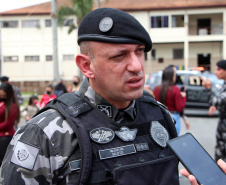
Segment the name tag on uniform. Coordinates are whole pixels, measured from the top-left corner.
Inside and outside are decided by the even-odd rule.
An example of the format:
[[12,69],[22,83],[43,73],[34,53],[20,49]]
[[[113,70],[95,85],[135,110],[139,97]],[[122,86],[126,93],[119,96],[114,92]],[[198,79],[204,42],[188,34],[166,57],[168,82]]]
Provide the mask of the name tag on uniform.
[[134,153],[136,153],[136,150],[134,144],[130,144],[132,145],[128,145],[114,148],[102,150],[99,150],[99,155],[101,160],[109,158],[120,157],[118,156],[128,155]]

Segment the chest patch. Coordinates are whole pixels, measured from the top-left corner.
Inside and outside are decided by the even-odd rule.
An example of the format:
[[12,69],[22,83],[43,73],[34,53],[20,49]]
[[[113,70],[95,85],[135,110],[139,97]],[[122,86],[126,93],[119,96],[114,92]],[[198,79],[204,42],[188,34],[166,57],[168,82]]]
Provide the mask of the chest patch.
[[124,141],[133,141],[136,137],[137,131],[139,131],[135,128],[136,129],[130,129],[124,126],[120,128],[120,131],[115,131],[115,133],[118,137]]
[[162,147],[166,147],[167,142],[169,139],[169,135],[166,129],[157,121],[152,121],[151,124],[150,130],[150,134],[153,139],[156,143]]
[[24,143],[20,141],[18,141],[14,149],[14,152],[11,159],[11,162],[17,165],[30,170],[33,170],[36,159],[38,155],[39,149],[39,148],[32,146],[28,144]]
[[110,128],[101,127],[100,128],[96,128],[91,131],[90,134],[90,138],[94,141],[98,143],[103,144],[108,143],[114,139],[115,135],[113,131],[114,130],[108,129]]
[[99,155],[101,160],[109,158],[119,157],[120,156],[132,154],[132,153],[136,153],[136,150],[134,144],[130,144],[132,145],[128,145],[115,148],[107,149],[103,150],[99,150]]

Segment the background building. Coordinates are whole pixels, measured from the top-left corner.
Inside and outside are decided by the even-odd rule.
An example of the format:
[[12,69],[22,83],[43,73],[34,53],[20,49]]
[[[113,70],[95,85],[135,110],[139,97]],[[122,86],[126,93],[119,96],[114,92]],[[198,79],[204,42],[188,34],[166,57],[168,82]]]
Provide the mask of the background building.
[[[153,42],[153,48],[151,52],[146,53],[146,60],[145,65],[146,73],[154,72],[162,69],[169,64],[175,64],[181,69],[188,69],[193,67],[202,66],[207,70],[214,71],[216,62],[221,59],[226,59],[226,1],[218,0],[174,0],[170,1],[166,0],[122,0],[112,0],[104,1],[101,1],[101,7],[110,7],[120,9],[129,13],[139,20],[149,33]],[[21,87],[21,91],[41,91],[41,87],[53,80],[53,66],[52,55],[53,51],[52,40],[51,17],[51,1],[37,5],[0,13],[1,29],[1,74],[10,76],[10,81]],[[59,71],[60,78],[62,78],[69,83],[73,76],[80,74],[75,62],[75,56],[79,53],[79,49],[77,45],[77,29],[68,35],[68,27],[73,21],[76,25],[76,17],[71,17],[65,21],[63,26],[58,28],[58,49]],[[63,6],[70,6],[70,0],[58,0],[58,7]]]

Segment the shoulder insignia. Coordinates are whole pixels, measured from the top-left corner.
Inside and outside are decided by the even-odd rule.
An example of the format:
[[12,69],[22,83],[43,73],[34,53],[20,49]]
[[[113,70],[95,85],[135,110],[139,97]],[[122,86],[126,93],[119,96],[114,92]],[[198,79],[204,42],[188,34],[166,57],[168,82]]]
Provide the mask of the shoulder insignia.
[[124,141],[133,141],[136,137],[137,132],[138,130],[137,128],[133,129],[130,129],[124,126],[120,128],[120,131],[115,131],[115,133],[118,137]]
[[30,170],[33,170],[35,162],[37,158],[39,152],[39,148],[32,146],[28,144],[24,143],[20,141],[18,141],[14,149],[14,152],[11,159],[11,162],[17,165]]
[[152,121],[151,124],[150,130],[150,134],[153,139],[156,143],[162,147],[166,147],[167,142],[169,139],[169,135],[166,129],[157,121]]
[[98,143],[103,144],[108,143],[114,139],[115,135],[113,131],[114,130],[108,129],[110,128],[101,127],[100,128],[96,128],[91,131],[90,132],[90,138],[94,141]]

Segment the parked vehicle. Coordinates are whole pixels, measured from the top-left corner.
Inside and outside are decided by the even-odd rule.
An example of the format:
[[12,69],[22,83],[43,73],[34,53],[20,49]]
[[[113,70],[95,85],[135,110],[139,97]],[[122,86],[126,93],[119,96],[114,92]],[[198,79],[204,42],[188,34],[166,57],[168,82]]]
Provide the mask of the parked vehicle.
[[[177,78],[176,85],[180,88],[184,87],[185,90],[187,95],[187,100],[185,110],[194,109],[198,109],[202,110],[203,109],[207,110],[209,107],[210,90],[205,89],[202,85],[203,78],[204,79],[210,79],[212,83],[212,90],[216,93],[218,93],[221,88],[223,84],[223,80],[218,80],[214,73],[208,72],[193,71],[185,70],[177,70]],[[162,76],[162,71],[157,71],[159,72],[152,73],[149,75],[144,86],[152,90],[154,89],[154,87],[161,84]]]

